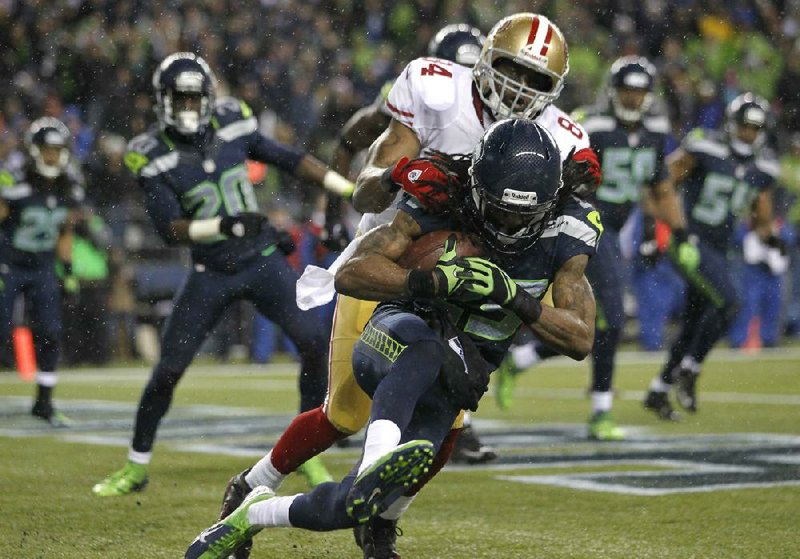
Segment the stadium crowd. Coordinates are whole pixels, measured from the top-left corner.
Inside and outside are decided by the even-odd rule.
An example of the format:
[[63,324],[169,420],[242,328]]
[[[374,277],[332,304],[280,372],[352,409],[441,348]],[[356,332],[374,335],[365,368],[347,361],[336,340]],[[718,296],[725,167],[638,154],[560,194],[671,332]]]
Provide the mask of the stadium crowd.
[[[9,78],[0,83],[0,163],[7,168],[18,167],[25,155],[22,139],[32,120],[44,115],[59,118],[68,126],[85,176],[87,197],[97,214],[91,238],[104,240],[87,248],[85,257],[103,263],[82,279],[79,299],[66,302],[65,334],[97,344],[63,343],[63,359],[69,363],[132,357],[135,326],[143,321],[157,324],[169,311],[152,303],[169,300],[189,262],[183,250],[162,245],[145,215],[140,189],[123,163],[126,141],[154,124],[151,76],[157,64],[173,51],[195,51],[209,62],[225,91],[246,101],[256,114],[262,133],[329,160],[343,124],[357,109],[372,102],[409,60],[423,53],[433,34],[446,23],[465,22],[486,30],[506,13],[535,11],[551,17],[569,39],[570,71],[558,104],[566,111],[592,103],[603,89],[611,62],[623,54],[641,54],[653,61],[658,71],[660,98],[678,140],[693,127],[720,128],[726,105],[742,91],[752,91],[769,100],[772,108],[768,142],[781,155],[781,187],[776,198],[776,218],[792,255],[792,266],[776,289],[784,292],[780,315],[760,316],[762,322],[781,323],[784,334],[800,335],[800,255],[796,240],[800,222],[800,2],[790,0],[676,1],[591,0],[586,2],[544,1],[386,0],[289,2],[282,0],[72,0],[60,2],[11,0],[0,3],[0,70]],[[265,183],[256,193],[274,223],[291,231],[297,248],[292,263],[299,267],[326,259],[329,250],[318,239],[323,226],[323,203],[311,188],[270,168],[250,167],[251,180]],[[235,309],[214,338],[223,352],[240,334],[234,325],[253,320],[252,310]],[[244,340],[259,361],[269,358],[270,328],[257,318],[258,328]],[[659,333],[641,332],[642,346],[653,350],[663,344]],[[747,324],[730,338],[734,346],[748,343]],[[779,337],[761,334],[764,345],[779,344]],[[747,286],[768,284],[769,276]]]

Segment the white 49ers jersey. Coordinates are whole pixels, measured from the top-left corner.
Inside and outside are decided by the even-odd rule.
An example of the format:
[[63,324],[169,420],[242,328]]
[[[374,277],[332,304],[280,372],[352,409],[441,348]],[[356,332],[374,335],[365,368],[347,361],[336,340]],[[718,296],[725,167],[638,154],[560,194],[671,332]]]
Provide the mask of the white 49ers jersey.
[[[421,157],[434,150],[452,155],[471,155],[485,131],[494,122],[494,118],[484,108],[475,88],[471,69],[446,60],[431,57],[417,58],[409,63],[394,83],[385,102],[389,114],[396,120],[412,129],[422,145]],[[550,105],[534,120],[551,132],[559,148],[563,162],[574,146],[576,151],[590,146],[589,137],[584,128],[555,106]],[[392,220],[396,212],[393,206],[378,214],[364,214],[357,229],[362,233]]]
[[[484,109],[475,89],[471,69],[442,59],[426,57],[417,59],[409,63],[395,82],[386,101],[386,106],[392,117],[413,130],[421,143],[423,156],[432,149],[450,154],[461,154],[470,155],[485,131],[494,121],[493,117]],[[549,130],[555,139],[564,160],[574,146],[577,151],[590,146],[589,137],[585,130],[565,113],[551,104],[534,121]]]
[[[484,107],[475,89],[471,69],[443,59],[426,57],[416,59],[409,63],[397,79],[389,92],[385,105],[391,117],[413,130],[422,145],[421,157],[434,150],[453,155],[471,155],[485,131],[494,122],[494,118]],[[326,271],[309,265],[297,283],[297,303],[303,310],[327,303],[334,297],[333,275],[338,268],[355,251],[356,238]],[[576,151],[589,147],[589,137],[584,128],[559,109],[550,104],[534,121],[549,130],[557,143],[563,161],[574,147]],[[379,214],[364,213],[358,227],[358,233],[363,234],[380,225],[391,222],[397,211],[394,204]]]

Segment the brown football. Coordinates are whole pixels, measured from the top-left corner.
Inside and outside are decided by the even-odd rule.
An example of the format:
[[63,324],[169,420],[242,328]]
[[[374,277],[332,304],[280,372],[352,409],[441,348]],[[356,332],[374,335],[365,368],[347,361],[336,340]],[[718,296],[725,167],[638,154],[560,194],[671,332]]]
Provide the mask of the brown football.
[[457,236],[456,251],[458,256],[482,256],[484,252],[481,246],[472,241],[470,237],[463,233],[449,230],[440,230],[423,235],[411,243],[397,262],[401,266],[408,269],[427,270],[432,270],[443,252],[445,240],[451,235]]

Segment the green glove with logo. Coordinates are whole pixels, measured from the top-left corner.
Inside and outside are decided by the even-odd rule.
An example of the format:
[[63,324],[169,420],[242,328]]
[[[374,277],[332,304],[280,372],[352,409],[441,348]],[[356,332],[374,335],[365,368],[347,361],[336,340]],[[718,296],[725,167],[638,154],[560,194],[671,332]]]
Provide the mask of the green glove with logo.
[[458,277],[463,278],[464,290],[481,297],[489,299],[506,308],[514,299],[517,293],[517,285],[508,275],[508,274],[495,264],[485,259],[477,257],[462,258],[460,263],[463,268]]
[[431,298],[436,297],[461,302],[474,301],[478,297],[464,289],[464,280],[469,274],[465,275],[464,258],[457,256],[456,244],[457,240],[456,235],[451,235],[446,239],[443,251],[432,271],[418,270],[409,271],[406,282],[407,289],[410,295],[417,297]]

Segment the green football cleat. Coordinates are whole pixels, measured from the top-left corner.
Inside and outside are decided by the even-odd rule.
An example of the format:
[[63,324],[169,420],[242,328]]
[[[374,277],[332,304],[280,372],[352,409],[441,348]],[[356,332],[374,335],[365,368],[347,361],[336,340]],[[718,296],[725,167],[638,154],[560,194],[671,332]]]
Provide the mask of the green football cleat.
[[514,364],[510,355],[507,355],[497,370],[492,375],[495,379],[494,391],[496,403],[499,409],[504,410],[510,409],[512,402],[516,382],[516,378],[520,371]]
[[399,497],[412,486],[417,483],[422,475],[429,471],[434,455],[432,442],[424,440],[414,440],[401,445],[381,457],[367,469],[357,476],[346,498],[346,513],[358,523],[362,524],[384,511]]
[[297,471],[305,477],[310,488],[313,488],[323,483],[335,481],[319,457],[318,456],[310,459],[301,465]]
[[276,495],[271,489],[265,486],[260,486],[251,491],[240,506],[224,519],[203,531],[198,536],[190,545],[185,554],[185,559],[226,559],[230,556],[242,545],[263,529],[263,527],[251,525],[248,519],[248,511],[252,505],[272,498]]
[[147,486],[149,479],[147,465],[137,464],[129,461],[126,466],[112,474],[108,477],[93,486],[92,490],[95,495],[103,497],[125,495],[134,492],[142,491]]
[[624,440],[625,436],[624,431],[618,427],[611,416],[611,412],[595,412],[589,421],[588,438],[592,440],[603,441],[617,441]]

